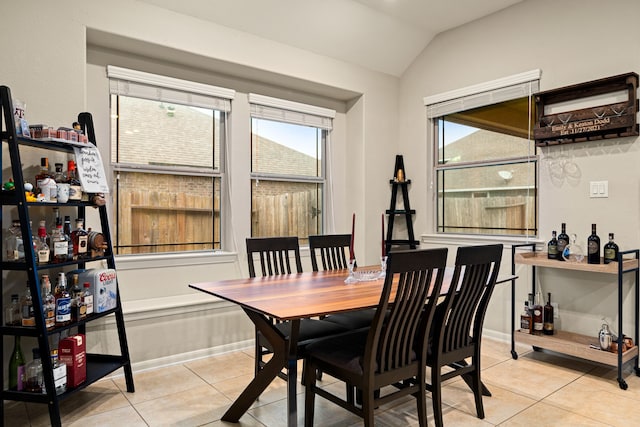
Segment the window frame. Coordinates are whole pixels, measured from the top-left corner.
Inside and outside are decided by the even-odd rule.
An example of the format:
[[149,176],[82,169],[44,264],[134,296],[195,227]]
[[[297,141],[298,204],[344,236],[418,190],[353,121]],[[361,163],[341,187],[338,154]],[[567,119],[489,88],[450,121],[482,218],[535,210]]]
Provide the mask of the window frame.
[[[185,80],[107,65],[107,76],[110,88],[109,99],[109,108],[112,112],[112,101],[118,97],[123,96],[192,107],[206,108],[212,111],[219,111],[224,120],[220,120],[221,136],[217,154],[215,150],[216,141],[212,141],[214,149],[211,153],[213,163],[211,167],[170,165],[164,166],[113,161],[112,152],[119,149],[112,144],[119,144],[115,135],[109,135],[109,163],[113,181],[112,187],[119,185],[119,176],[120,172],[175,176],[211,178],[213,189],[219,187],[219,235],[216,240],[215,220],[216,212],[215,203],[212,203],[211,215],[214,222],[211,245],[213,249],[173,250],[159,252],[147,251],[139,253],[118,253],[118,257],[153,257],[184,254],[209,253],[224,250],[223,238],[225,215],[225,170],[231,111],[231,101],[235,96],[235,90],[228,89]],[[115,252],[118,244],[120,231],[118,201],[114,200],[114,224],[117,232],[113,246]],[[186,245],[190,242],[179,242]],[[215,120],[215,113],[211,120]],[[218,243],[220,249],[215,248]]]
[[[443,117],[455,113],[504,102],[519,98],[526,94],[529,98],[529,104],[533,105],[533,93],[538,91],[541,70],[533,70],[527,72],[431,96],[425,97],[424,102],[427,112],[427,141],[431,148],[428,152],[428,164],[431,171],[428,176],[431,184],[427,187],[432,190],[433,212],[432,232],[439,236],[466,236],[484,239],[498,236],[516,238],[534,238],[538,236],[539,230],[539,217],[538,213],[539,205],[539,160],[532,133],[529,133],[528,138],[532,144],[532,152],[528,155],[523,156],[492,158],[488,160],[478,160],[450,163],[440,163],[439,149],[440,137],[439,123]],[[533,229],[525,228],[521,234],[497,233],[484,233],[441,231],[440,218],[445,213],[440,211],[445,208],[439,205],[439,173],[449,170],[456,170],[483,167],[499,166],[524,163],[533,163],[534,221]],[[530,123],[529,129],[533,128]]]
[[[320,130],[321,137],[319,154],[320,158],[319,176],[314,176],[265,172],[255,172],[251,165],[249,181],[252,187],[254,182],[267,181],[275,182],[310,183],[320,185],[322,197],[320,209],[322,213],[321,228],[326,230],[327,220],[326,210],[327,202],[327,190],[330,186],[329,177],[327,171],[327,156],[331,139],[332,123],[336,113],[335,110],[257,94],[249,93],[251,139],[250,164],[253,165],[253,120],[257,119],[275,121],[287,124],[312,127]],[[253,226],[249,230],[253,238]],[[251,198],[253,198],[253,188],[251,188]]]

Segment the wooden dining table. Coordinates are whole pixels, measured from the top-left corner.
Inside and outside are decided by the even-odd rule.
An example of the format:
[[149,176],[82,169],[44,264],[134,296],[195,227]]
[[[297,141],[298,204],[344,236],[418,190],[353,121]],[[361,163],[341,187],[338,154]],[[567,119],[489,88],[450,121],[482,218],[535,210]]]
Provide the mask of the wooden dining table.
[[[332,271],[314,272],[196,283],[190,284],[189,287],[237,304],[242,308],[253,323],[272,345],[274,350],[272,357],[242,392],[222,417],[224,421],[237,422],[284,367],[287,372],[287,426],[297,426],[296,384],[297,380],[297,348],[300,320],[306,318],[377,307],[381,295],[384,279],[372,280],[346,284],[345,280],[349,274],[347,270],[334,270]],[[288,337],[283,336],[274,326],[270,319],[290,322],[290,333]],[[440,295],[445,295],[449,288],[454,268],[446,268]],[[498,283],[514,280],[515,276],[500,276]],[[361,271],[370,269],[364,266]]]

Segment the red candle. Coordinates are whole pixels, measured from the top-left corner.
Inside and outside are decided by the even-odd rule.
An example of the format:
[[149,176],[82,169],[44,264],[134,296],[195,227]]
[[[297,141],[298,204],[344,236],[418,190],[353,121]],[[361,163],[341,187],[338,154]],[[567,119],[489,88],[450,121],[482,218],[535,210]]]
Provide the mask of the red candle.
[[355,213],[353,213],[352,220],[352,229],[351,233],[350,250],[350,260],[354,260],[355,258],[354,249],[354,245],[355,225]]
[[381,251],[382,257],[385,257],[386,255],[385,241],[384,228],[384,214],[381,215],[382,236],[381,247]]

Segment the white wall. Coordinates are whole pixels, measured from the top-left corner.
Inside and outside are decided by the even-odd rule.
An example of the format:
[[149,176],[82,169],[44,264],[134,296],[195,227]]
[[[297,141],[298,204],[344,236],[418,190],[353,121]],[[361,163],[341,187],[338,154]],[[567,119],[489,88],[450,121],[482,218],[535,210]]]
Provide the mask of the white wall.
[[[411,192],[412,202],[419,213],[431,213],[416,217],[416,231],[423,234],[424,246],[435,246],[443,243],[466,244],[471,242],[459,239],[446,240],[433,236],[433,193],[430,188],[431,168],[425,167],[429,149],[423,97],[539,68],[542,72],[540,90],[547,90],[601,78],[640,70],[639,44],[640,30],[637,21],[640,5],[638,1],[548,0],[528,0],[495,14],[439,35],[422,53],[402,77],[400,86],[399,135],[402,151],[413,153],[406,159],[407,170],[421,175],[414,179]],[[540,149],[539,202],[539,237],[544,241],[566,221],[569,232],[576,233],[585,247],[591,224],[596,222],[603,246],[609,232],[614,232],[622,250],[640,247],[640,197],[638,164],[640,160],[640,144],[637,138],[624,138]],[[549,292],[560,305],[560,327],[595,336],[605,315],[610,323],[615,318],[616,290],[615,277],[600,274],[572,273],[547,269],[541,271],[540,280],[544,293]],[[498,333],[509,332],[509,288],[504,286],[494,298],[486,326]],[[561,151],[578,166],[580,176],[571,179],[552,181],[546,168],[550,156],[557,156]],[[589,181],[609,180],[610,198],[591,200],[588,196]],[[518,283],[517,309],[518,314],[530,285],[529,268],[519,266],[517,272],[524,277]],[[633,295],[625,290],[626,331],[633,332],[631,313]],[[510,252],[505,251],[505,258],[510,259]]]
[[[188,283],[246,275],[246,259],[243,252],[244,240],[250,233],[249,161],[248,153],[250,129],[246,94],[250,91],[335,108],[339,113],[334,124],[332,159],[334,216],[328,222],[336,232],[349,232],[352,211],[357,214],[356,249],[362,263],[379,263],[380,214],[386,209],[390,194],[388,181],[391,176],[396,149],[397,95],[399,79],[305,51],[133,1],[87,2],[76,0],[63,0],[55,3],[28,0],[18,3],[3,2],[0,7],[2,16],[9,17],[0,29],[0,49],[8,58],[0,69],[0,84],[10,86],[13,96],[27,103],[27,120],[62,125],[72,123],[80,111],[92,111],[100,145],[107,142],[109,117],[103,64],[123,59],[114,49],[131,53],[126,63],[131,67],[239,90],[232,113],[230,154],[236,167],[230,176],[232,199],[225,226],[225,247],[231,254],[197,257],[169,257],[158,260],[122,258],[116,260],[132,359],[135,367],[140,368],[245,346],[252,340],[253,329],[243,313],[236,307],[189,289]],[[94,348],[116,350],[112,322],[92,322],[91,329],[103,331],[104,341],[88,342]],[[181,345],[167,345],[165,338],[169,335],[184,338]],[[88,50],[87,43],[100,46]],[[310,269],[308,257],[304,265]]]
[[[356,250],[365,263],[378,262],[380,213],[387,209],[395,154],[403,154],[408,178],[413,181],[410,192],[412,207],[416,209],[415,228],[417,236],[423,235],[424,246],[448,245],[452,248],[467,241],[432,238],[433,201],[429,186],[431,173],[426,161],[428,150],[423,97],[537,68],[542,69],[541,90],[545,90],[640,69],[638,52],[640,3],[633,0],[606,1],[580,0],[530,0],[437,36],[400,80],[305,51],[132,1],[87,2],[78,0],[47,1],[25,0],[18,2],[2,2],[0,13],[7,18],[0,28],[0,50],[6,54],[0,72],[0,83],[10,86],[15,96],[26,102],[29,120],[58,124],[69,123],[103,96],[87,83],[90,73],[100,73],[96,58],[87,58],[87,36],[142,56],[140,64],[162,59],[157,68],[216,85],[241,84],[239,99],[255,84],[271,92],[266,95],[318,100],[344,108],[335,133],[343,137],[333,155],[335,231],[348,231],[352,211],[357,213]],[[246,346],[252,337],[251,325],[237,308],[187,289],[189,282],[233,277],[244,274],[244,255],[231,254],[216,258],[137,263],[118,260],[133,366],[144,367]],[[540,235],[545,238],[562,222],[585,239],[592,221],[598,223],[601,237],[613,230],[622,249],[638,247],[640,196],[637,166],[639,158],[637,138],[585,143],[561,148],[578,164],[582,175],[577,181],[552,182],[540,167]],[[544,272],[542,279],[544,290],[553,292],[561,306],[561,324],[582,333],[598,331],[601,315],[613,313],[614,286],[609,276]],[[226,234],[241,243],[249,231],[248,168],[232,177],[233,222],[227,225]],[[497,334],[509,333],[508,285],[497,290],[487,326]],[[587,197],[587,182],[609,179],[611,198],[596,201]],[[241,107],[233,112],[232,139],[241,138],[247,127],[239,120],[249,114]],[[107,321],[94,327],[110,337],[101,346],[113,347],[113,325]],[[527,269],[520,267],[519,302],[526,291]],[[246,156],[246,147],[232,145],[229,154],[236,159]],[[103,135],[108,119],[104,111],[94,117]],[[163,338],[169,335],[186,338],[178,345],[168,345]],[[550,149],[541,152],[541,164],[555,152]],[[509,270],[507,252],[502,270]]]

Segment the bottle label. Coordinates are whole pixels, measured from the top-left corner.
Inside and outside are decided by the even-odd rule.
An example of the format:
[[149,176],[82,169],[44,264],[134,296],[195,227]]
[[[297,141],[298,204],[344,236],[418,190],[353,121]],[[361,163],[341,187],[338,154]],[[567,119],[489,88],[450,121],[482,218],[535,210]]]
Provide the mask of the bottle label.
[[62,323],[67,322],[71,320],[71,300],[69,296],[65,298],[58,298],[56,301],[56,323]]
[[88,238],[88,236],[84,235],[86,236],[79,236],[78,239],[78,254],[86,254],[87,252]]
[[552,256],[556,256],[558,252],[558,247],[555,245],[549,245],[548,248],[548,254]]
[[83,299],[84,304],[86,307],[86,313],[87,315],[92,314],[94,310],[93,303],[93,295],[85,295]]
[[71,185],[69,189],[69,200],[81,200],[82,194],[82,187],[78,185]]
[[48,248],[46,249],[40,249],[37,254],[38,256],[38,263],[40,264],[44,264],[49,262],[50,254],[50,252]]
[[47,310],[45,314],[45,325],[47,329],[51,329],[55,327],[55,314],[54,310]]
[[66,241],[58,241],[54,242],[54,256],[59,257],[57,256],[62,256],[67,257],[68,253],[68,242]]
[[17,367],[17,390],[21,392],[24,388],[24,384],[23,379],[25,375],[25,365],[21,365]]
[[531,319],[529,317],[521,316],[521,332],[528,333],[530,333],[531,326],[530,321],[531,323]]
[[557,247],[557,251],[560,253],[562,253],[567,245],[569,243],[563,240],[559,239],[558,242]]
[[22,318],[21,322],[22,326],[35,326],[35,321],[33,305],[31,304],[25,304],[22,308]]
[[588,244],[588,253],[591,254],[599,254],[599,247],[597,243],[592,241],[589,241]]
[[605,249],[604,252],[604,258],[614,261],[616,260],[616,251],[613,249]]

